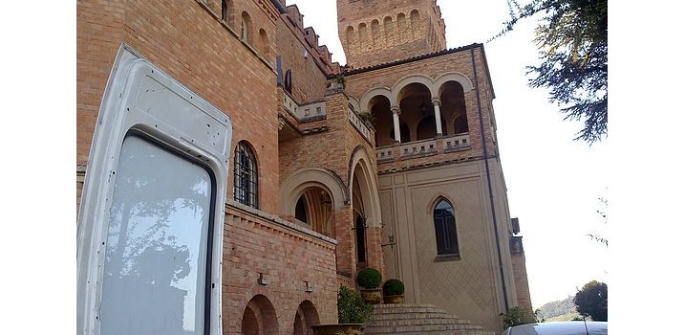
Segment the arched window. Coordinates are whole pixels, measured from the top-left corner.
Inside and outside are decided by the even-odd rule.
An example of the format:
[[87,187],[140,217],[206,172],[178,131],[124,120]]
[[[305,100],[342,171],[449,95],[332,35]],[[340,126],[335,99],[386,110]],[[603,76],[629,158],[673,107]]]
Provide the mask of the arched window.
[[234,198],[236,201],[251,207],[258,208],[258,173],[255,155],[247,142],[243,141],[236,146],[234,161]]
[[346,29],[346,41],[349,47],[353,46],[355,43],[356,39],[354,35],[354,29],[352,26],[348,26]]
[[260,29],[259,32],[259,50],[264,58],[268,58],[270,55],[269,48],[270,50],[270,44],[268,36],[264,29]]
[[397,44],[402,44],[407,38],[407,33],[406,28],[407,30],[405,15],[401,12],[397,17]]
[[295,208],[295,217],[296,219],[305,223],[308,223],[307,214],[307,210],[306,201],[304,197],[305,196],[301,196],[297,202]]
[[359,26],[358,31],[359,29],[359,45],[362,51],[367,45],[366,34],[366,25],[365,23],[361,23]]
[[230,14],[232,11],[232,1],[230,0],[222,0],[221,17],[224,22],[228,24],[230,24]]
[[250,44],[252,44],[252,39],[251,34],[252,36],[251,27],[251,18],[247,12],[243,12],[242,15],[241,36],[242,40]]
[[292,70],[288,69],[285,74],[284,84],[286,92],[292,93],[292,76],[291,71]]
[[392,18],[388,16],[384,18],[384,26],[385,42],[385,46],[388,47],[392,44],[392,40],[394,39],[394,28],[392,20]]
[[453,207],[445,199],[441,199],[434,210],[433,215],[435,230],[438,255],[443,255],[458,256],[459,252],[456,227],[455,218],[455,213]]

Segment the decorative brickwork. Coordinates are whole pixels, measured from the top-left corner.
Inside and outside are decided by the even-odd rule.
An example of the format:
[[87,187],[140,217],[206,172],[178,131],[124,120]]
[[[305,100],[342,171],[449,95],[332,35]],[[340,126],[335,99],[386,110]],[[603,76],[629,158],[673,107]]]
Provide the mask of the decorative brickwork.
[[[498,148],[492,102],[494,96],[482,44],[446,50],[443,19],[435,0],[338,0],[338,28],[348,61],[345,68],[334,62],[327,46],[320,45],[314,27],[305,27],[298,7],[281,0],[96,1],[86,0],[77,2],[77,207],[81,200],[83,184],[88,177],[89,157],[103,104],[102,99],[117,51],[123,43],[229,117],[233,126],[231,156],[226,190],[223,260],[222,315],[224,334],[306,334],[311,325],[336,322],[336,295],[339,284],[356,287],[355,275],[362,267],[376,267],[387,278],[399,278],[405,283],[407,303],[431,303],[483,327],[483,333],[500,329],[499,313],[503,311],[503,301],[528,306],[529,294],[523,256],[503,254],[504,281],[500,280],[496,243],[508,252],[508,210]],[[431,210],[437,197],[449,199],[455,210],[461,259],[437,259]],[[234,202],[234,146],[243,141],[253,150],[258,176],[257,209]],[[489,154],[496,222],[492,218],[487,189],[483,141]],[[356,235],[357,222],[361,222],[365,233]],[[494,236],[492,224],[499,228],[499,240]],[[365,260],[358,259],[361,246],[365,252]],[[375,116],[366,122],[360,114]]]
[[373,65],[404,59],[445,49],[446,45],[444,23],[435,0],[405,0],[401,1],[385,0],[372,1],[337,1],[338,23],[338,33],[344,49],[348,64],[353,68],[361,68]]

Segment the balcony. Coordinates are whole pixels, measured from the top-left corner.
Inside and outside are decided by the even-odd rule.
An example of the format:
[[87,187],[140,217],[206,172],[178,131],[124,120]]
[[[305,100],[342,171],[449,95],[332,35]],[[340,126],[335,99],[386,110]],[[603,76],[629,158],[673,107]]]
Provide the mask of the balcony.
[[416,158],[469,150],[471,149],[469,133],[460,133],[462,134],[453,135],[446,137],[417,141],[388,146],[380,147],[376,148],[376,156],[379,164],[399,160],[407,160]]
[[325,119],[327,114],[325,102],[316,102],[300,106],[286,93],[283,96],[283,103],[284,107],[296,120],[300,122],[304,122],[320,120]]
[[348,108],[347,111],[350,122],[359,133],[365,138],[368,143],[372,143],[371,138],[372,133],[369,127],[365,123],[352,109]]

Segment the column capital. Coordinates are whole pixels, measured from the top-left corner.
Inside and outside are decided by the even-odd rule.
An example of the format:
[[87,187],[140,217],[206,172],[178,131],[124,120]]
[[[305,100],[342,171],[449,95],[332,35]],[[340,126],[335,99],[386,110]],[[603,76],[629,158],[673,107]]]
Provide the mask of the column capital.
[[433,97],[431,100],[432,104],[435,106],[441,106],[442,104],[440,98],[436,97]]
[[396,106],[391,106],[390,108],[393,114],[397,114],[397,115],[401,114],[400,107],[395,105]]

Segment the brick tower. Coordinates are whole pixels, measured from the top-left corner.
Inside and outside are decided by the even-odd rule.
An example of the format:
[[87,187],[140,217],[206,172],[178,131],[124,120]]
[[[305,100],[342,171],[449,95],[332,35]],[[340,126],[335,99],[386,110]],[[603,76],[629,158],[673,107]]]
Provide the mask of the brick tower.
[[395,61],[446,49],[445,28],[440,9],[434,0],[337,0],[338,23],[338,32],[347,60],[347,65],[353,68],[360,68]]

